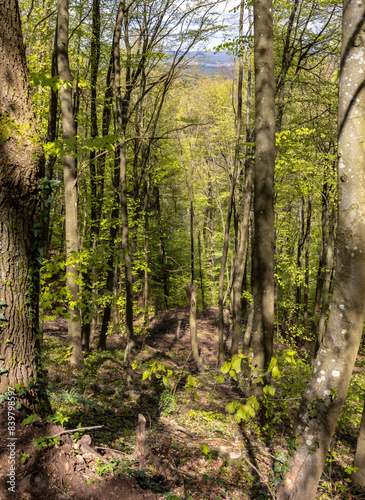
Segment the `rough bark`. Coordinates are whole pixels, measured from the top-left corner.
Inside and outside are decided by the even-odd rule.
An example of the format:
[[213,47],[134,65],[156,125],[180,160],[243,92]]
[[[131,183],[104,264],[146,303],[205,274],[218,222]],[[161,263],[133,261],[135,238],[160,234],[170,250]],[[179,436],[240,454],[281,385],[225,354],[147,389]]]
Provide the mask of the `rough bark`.
[[[78,202],[76,160],[71,154],[65,154],[63,159],[64,165],[65,214],[66,246],[66,253],[69,263],[66,270],[67,274],[67,285],[74,303],[79,300],[78,270],[72,260],[72,256],[79,250],[78,233]],[[57,5],[58,12],[57,23],[57,56],[58,74],[63,84],[60,89],[63,135],[64,140],[70,144],[75,140],[76,130],[72,106],[72,86],[73,76],[70,70],[68,52],[69,0],[58,0]],[[70,363],[81,367],[83,363],[80,312],[76,307],[69,307],[68,312],[70,316],[68,323],[68,342],[71,349]]]
[[[26,388],[31,381],[37,377],[35,350],[38,324],[36,324],[38,302],[29,277],[38,272],[33,253],[34,247],[42,246],[42,241],[35,242],[32,230],[39,204],[38,187],[39,178],[44,174],[44,161],[42,147],[37,133],[29,87],[18,4],[17,0],[5,0],[0,3],[0,187],[0,303],[0,327],[1,337],[0,352],[1,358],[0,393],[4,393],[11,387],[16,388],[18,383]],[[33,410],[37,411],[36,399],[24,403]]]
[[365,93],[363,78],[365,66],[364,48],[365,42],[365,6],[355,0],[346,0],[343,6],[343,21],[339,109],[339,140],[338,144],[339,158],[338,172],[339,176],[339,215],[337,235],[337,267],[329,319],[324,339],[316,357],[313,375],[308,384],[302,399],[295,431],[299,439],[299,445],[290,461],[291,469],[279,491],[278,500],[314,500],[332,436],[346,396],[361,338],[365,315],[365,305],[363,299],[365,292],[365,190],[364,167],[365,148],[363,138],[365,134],[364,117]]
[[[254,379],[260,377],[260,371],[267,367],[272,356],[274,323],[274,211],[273,207],[274,197],[275,136],[275,80],[274,69],[272,0],[254,0],[254,55],[255,77],[255,131],[256,141],[255,164],[254,213],[255,232],[254,249],[254,269],[253,298],[254,308],[252,345],[253,351],[253,365],[256,369],[253,374]],[[261,394],[262,388],[255,383],[253,390],[257,396]]]

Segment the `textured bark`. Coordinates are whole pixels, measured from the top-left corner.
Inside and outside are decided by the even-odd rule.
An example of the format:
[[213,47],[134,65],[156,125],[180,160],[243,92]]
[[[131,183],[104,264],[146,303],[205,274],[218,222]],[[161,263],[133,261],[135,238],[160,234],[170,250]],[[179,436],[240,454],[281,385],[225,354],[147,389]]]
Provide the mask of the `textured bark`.
[[[36,266],[31,255],[34,238],[32,231],[39,203],[38,190],[38,180],[44,173],[44,161],[42,148],[36,129],[29,87],[18,5],[17,0],[3,0],[0,4],[0,195],[0,310],[3,315],[0,324],[1,341],[0,348],[1,359],[0,393],[4,393],[10,387],[16,388],[17,383],[26,387],[37,375],[35,353],[37,324],[36,323],[38,303],[32,293],[28,276],[37,272]],[[24,403],[37,412],[35,400]]]
[[[63,137],[65,141],[75,141],[76,129],[72,106],[72,85],[73,77],[70,71],[68,53],[69,0],[58,0],[57,5],[58,10],[57,27],[57,56],[58,74],[63,84],[60,90],[60,96],[62,117]],[[79,250],[78,235],[78,201],[76,165],[76,160],[72,155],[66,154],[63,159],[64,163],[65,214],[66,246],[66,254],[68,259],[72,259],[72,255]],[[71,351],[70,363],[79,366],[84,365],[82,350],[80,312],[77,307],[69,308],[70,318],[68,322],[68,340]],[[74,303],[79,299],[78,271],[72,260],[67,267],[67,285]]]
[[295,431],[299,439],[299,445],[290,461],[291,469],[279,491],[278,500],[314,500],[332,436],[346,396],[361,338],[365,315],[365,304],[363,299],[365,291],[365,189],[364,168],[365,148],[363,140],[365,133],[364,113],[365,93],[363,78],[365,67],[364,47],[365,43],[365,6],[354,0],[346,0],[343,7],[343,24],[339,105],[339,163],[338,167],[339,181],[339,217],[337,235],[337,267],[330,313],[325,336],[314,363],[313,375],[307,386],[302,399]]
[[365,403],[364,407],[361,421],[360,426],[354,463],[354,467],[356,467],[359,469],[357,471],[352,473],[352,477],[351,477],[353,485],[361,485],[365,487]]
[[[254,252],[254,269],[253,298],[254,308],[252,345],[253,351],[253,365],[256,369],[253,374],[254,379],[260,376],[260,371],[267,367],[272,356],[274,321],[274,213],[273,205],[274,195],[275,137],[275,85],[273,43],[273,31],[272,0],[254,0],[254,42],[255,90],[255,108],[256,112],[255,121],[256,142],[255,163],[254,216],[255,229]],[[252,390],[259,396],[262,388],[255,383]]]

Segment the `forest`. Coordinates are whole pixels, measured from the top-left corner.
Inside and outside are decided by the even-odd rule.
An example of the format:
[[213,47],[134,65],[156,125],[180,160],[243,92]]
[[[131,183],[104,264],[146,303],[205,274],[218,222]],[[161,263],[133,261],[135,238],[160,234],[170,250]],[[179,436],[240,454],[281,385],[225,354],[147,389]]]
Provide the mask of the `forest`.
[[361,0],[229,0],[0,0],[0,499],[118,499],[305,500],[365,499],[365,136],[365,3]]

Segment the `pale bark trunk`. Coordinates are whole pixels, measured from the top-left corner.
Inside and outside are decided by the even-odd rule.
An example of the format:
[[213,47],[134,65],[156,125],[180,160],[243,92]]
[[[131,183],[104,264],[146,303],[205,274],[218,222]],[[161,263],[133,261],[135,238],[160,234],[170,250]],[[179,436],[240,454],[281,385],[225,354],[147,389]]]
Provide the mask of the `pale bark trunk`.
[[199,358],[198,342],[197,337],[196,314],[196,284],[192,283],[185,287],[187,295],[190,311],[189,317],[190,333],[191,341],[192,357],[198,367],[200,361]]
[[[76,159],[69,154],[65,154],[64,160],[65,217],[66,245],[67,259],[71,260],[67,267],[67,286],[70,292],[73,302],[77,302],[79,298],[78,271],[72,260],[72,255],[78,251],[78,202],[76,166]],[[68,55],[68,48],[69,4],[68,0],[58,0],[57,6],[58,10],[57,29],[57,53],[58,75],[65,84],[61,86],[60,95],[62,117],[63,137],[66,141],[75,140],[76,129],[72,107],[72,88],[71,84],[73,77],[70,71]],[[84,365],[82,350],[80,312],[75,306],[68,309],[70,317],[68,323],[68,345],[72,348],[70,360],[71,364],[79,366]]]
[[354,467],[356,467],[359,469],[355,472],[353,472],[351,477],[353,485],[361,485],[365,487],[365,403],[364,407],[361,421],[360,426],[354,463]]
[[[260,371],[267,367],[272,356],[273,345],[274,313],[274,213],[273,205],[274,199],[275,134],[275,86],[273,40],[273,27],[272,0],[254,0],[254,27],[255,105],[256,115],[255,119],[256,141],[255,164],[255,189],[254,212],[255,216],[254,267],[253,297],[254,307],[252,348],[253,352],[254,379],[260,377]],[[257,396],[261,395],[262,387],[254,383],[252,390]]]
[[365,241],[364,237],[365,197],[364,160],[365,155],[363,110],[365,102],[365,92],[362,73],[365,69],[365,60],[363,48],[365,40],[365,6],[354,0],[346,0],[343,7],[343,43],[342,47],[339,106],[339,163],[338,167],[339,181],[339,218],[337,236],[337,267],[329,319],[324,339],[316,357],[313,376],[308,384],[302,399],[295,431],[299,439],[299,445],[290,461],[291,469],[279,491],[278,500],[314,500],[332,436],[346,396],[361,338],[365,315]]
[[[32,247],[34,243],[33,226],[39,206],[38,181],[44,174],[44,160],[42,146],[36,129],[32,103],[28,80],[18,3],[14,0],[3,0],[0,4],[0,183],[0,277],[0,311],[1,315],[0,326],[1,339],[0,348],[0,362],[2,370],[0,381],[0,393],[5,393],[11,386],[17,394],[17,384],[24,386],[28,393],[20,402],[35,412],[41,412],[34,389],[29,390],[28,384],[37,379],[36,357],[38,302],[37,290],[32,287],[30,277],[34,278],[39,274],[39,269],[34,259],[40,256],[34,254]],[[42,242],[39,238],[38,245],[42,247]]]

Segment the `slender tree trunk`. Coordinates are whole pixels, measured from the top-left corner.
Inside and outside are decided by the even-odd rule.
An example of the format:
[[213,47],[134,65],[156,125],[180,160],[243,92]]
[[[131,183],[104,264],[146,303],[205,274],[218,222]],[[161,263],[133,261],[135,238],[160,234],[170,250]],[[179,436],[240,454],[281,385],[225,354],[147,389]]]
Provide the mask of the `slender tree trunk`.
[[310,194],[308,199],[307,216],[307,231],[308,233],[305,244],[305,277],[304,298],[304,302],[303,317],[304,327],[307,331],[308,325],[308,307],[309,285],[309,262],[310,254],[311,232],[311,218],[312,214],[311,202],[311,198]]
[[40,256],[35,252],[43,246],[40,238],[35,246],[33,227],[40,204],[38,192],[38,181],[44,174],[44,162],[43,151],[36,127],[27,73],[26,62],[18,4],[17,0],[3,0],[0,4],[0,183],[0,240],[0,311],[1,315],[0,330],[1,334],[0,351],[1,374],[0,381],[0,392],[13,391],[17,397],[17,385],[24,386],[28,394],[20,402],[35,412],[44,412],[39,405],[41,396],[46,403],[45,395],[37,395],[36,389],[30,389],[29,384],[37,379],[37,362],[36,351],[38,323],[38,291],[32,285],[31,279],[37,277],[39,270],[36,260]]
[[[55,141],[57,134],[58,110],[58,91],[51,88],[50,91],[47,133],[47,142],[51,142]],[[47,209],[47,217],[44,224],[43,231],[43,242],[44,240],[43,253],[44,257],[47,259],[50,245],[50,212],[51,204],[47,204],[46,211]],[[57,158],[51,154],[46,160],[45,165],[45,175],[50,181],[53,177],[53,169]],[[55,34],[55,39],[54,48],[52,56],[52,66],[51,71],[52,77],[57,75],[57,50],[56,48],[57,34]]]
[[145,260],[144,277],[143,300],[144,319],[143,330],[143,347],[145,344],[147,335],[149,319],[149,261],[150,263],[149,254],[150,235],[149,212],[149,206],[150,186],[149,173],[146,167],[144,175],[144,203],[143,207],[144,213],[144,228],[145,232],[144,237],[144,252]]
[[365,148],[363,140],[365,125],[362,118],[365,101],[365,90],[363,84],[363,76],[359,70],[365,70],[364,44],[365,6],[354,0],[345,0],[343,7],[342,42],[338,129],[339,133],[338,151],[339,157],[338,174],[339,190],[339,217],[337,235],[337,266],[329,319],[324,339],[314,363],[314,373],[305,390],[300,406],[298,419],[295,431],[299,440],[299,445],[289,462],[291,469],[278,493],[278,500],[314,500],[332,436],[345,400],[361,338],[365,315],[365,243],[364,236],[365,190],[364,167]]
[[[260,371],[265,369],[271,361],[273,346],[274,318],[274,211],[273,207],[274,197],[275,139],[275,86],[273,40],[273,27],[272,0],[254,0],[254,55],[255,77],[255,131],[256,141],[255,164],[255,194],[254,203],[255,225],[254,258],[254,279],[253,294],[254,308],[252,345],[253,353],[254,379],[260,377]],[[260,397],[263,388],[255,383],[251,391]]]
[[197,336],[196,317],[196,283],[190,284],[185,288],[187,295],[190,311],[189,318],[190,330],[192,357],[196,364],[199,365],[199,353]]
[[[66,252],[69,263],[66,269],[67,273],[67,285],[73,302],[77,302],[79,298],[78,271],[73,261],[73,253],[78,252],[78,201],[76,167],[76,159],[69,154],[65,154],[64,160],[65,217],[66,235]],[[57,27],[57,53],[58,73],[61,81],[66,83],[60,87],[60,96],[62,117],[63,137],[65,141],[75,141],[76,130],[72,107],[72,88],[71,84],[73,77],[70,71],[68,53],[69,0],[58,0],[57,4],[58,12]],[[69,308],[68,336],[69,346],[72,348],[70,362],[74,365],[80,366],[84,365],[81,341],[81,333],[80,310],[75,306]]]
[[202,265],[202,258],[201,243],[201,239],[200,230],[198,233],[198,245],[199,265],[199,271],[200,283],[202,299],[202,305],[203,313],[206,309],[205,297],[204,288],[203,274]]
[[332,212],[330,225],[327,243],[326,254],[326,267],[324,277],[324,283],[322,299],[321,311],[318,324],[318,328],[316,337],[315,342],[315,353],[317,353],[322,343],[325,331],[325,322],[327,313],[329,296],[331,281],[331,277],[333,265],[333,246],[334,242],[335,220],[335,211],[333,210]]
[[[240,237],[236,254],[234,266],[232,312],[232,341],[230,353],[231,357],[238,353],[239,345],[239,339],[241,328],[241,295],[246,265],[248,243],[249,231],[249,224],[252,190],[253,175],[252,148],[246,145],[245,178],[242,197],[242,206],[240,230]],[[252,135],[250,115],[251,107],[251,51],[249,51],[247,63],[247,95],[246,118],[246,143],[249,144],[252,139]],[[242,38],[243,32],[243,15],[244,5],[241,3],[240,20],[240,35]],[[242,81],[243,72],[243,57],[241,56],[239,72]],[[242,99],[242,82],[238,89],[240,99]]]
[[354,467],[357,467],[359,469],[355,472],[353,472],[351,477],[353,485],[360,485],[365,486],[365,403],[362,415],[357,443],[357,445],[354,462]]
[[313,316],[312,332],[316,340],[317,335],[318,321],[320,312],[323,289],[325,281],[325,272],[327,264],[326,260],[327,256],[326,250],[328,239],[327,229],[328,225],[328,204],[329,188],[327,183],[323,186],[322,197],[322,211],[321,226],[322,230],[321,249],[319,261],[319,265],[317,275],[317,280],[314,304]]
[[[239,59],[239,70],[238,93],[236,129],[236,140],[234,158],[234,164],[229,196],[226,222],[224,229],[223,250],[219,276],[218,303],[218,317],[219,321],[218,330],[219,349],[218,358],[218,366],[222,366],[225,362],[224,341],[224,272],[227,261],[230,226],[235,195],[235,190],[240,162],[240,143],[242,124],[242,98],[243,76],[243,59],[241,55]],[[243,25],[243,4],[241,4],[240,13],[240,32],[242,37]]]
[[163,286],[164,296],[164,303],[166,310],[168,307],[169,287],[168,278],[167,265],[165,248],[164,239],[162,219],[161,212],[160,199],[159,188],[156,184],[154,187],[156,208],[158,224],[159,242],[159,251],[160,263],[162,271]]
[[123,99],[121,95],[121,80],[120,53],[119,44],[120,40],[122,23],[125,7],[124,0],[121,0],[117,16],[116,27],[114,34],[113,44],[114,56],[114,82],[116,101],[116,108],[118,131],[122,137],[119,145],[120,151],[120,191],[122,246],[124,259],[125,281],[125,296],[126,300],[125,311],[125,328],[127,343],[125,354],[125,359],[127,362],[127,384],[130,384],[132,379],[132,372],[131,367],[134,354],[135,342],[133,326],[133,284],[132,263],[129,240],[128,206],[127,193],[127,153],[126,136],[127,118],[130,101],[130,83],[129,79],[130,69],[127,68],[126,89]]

